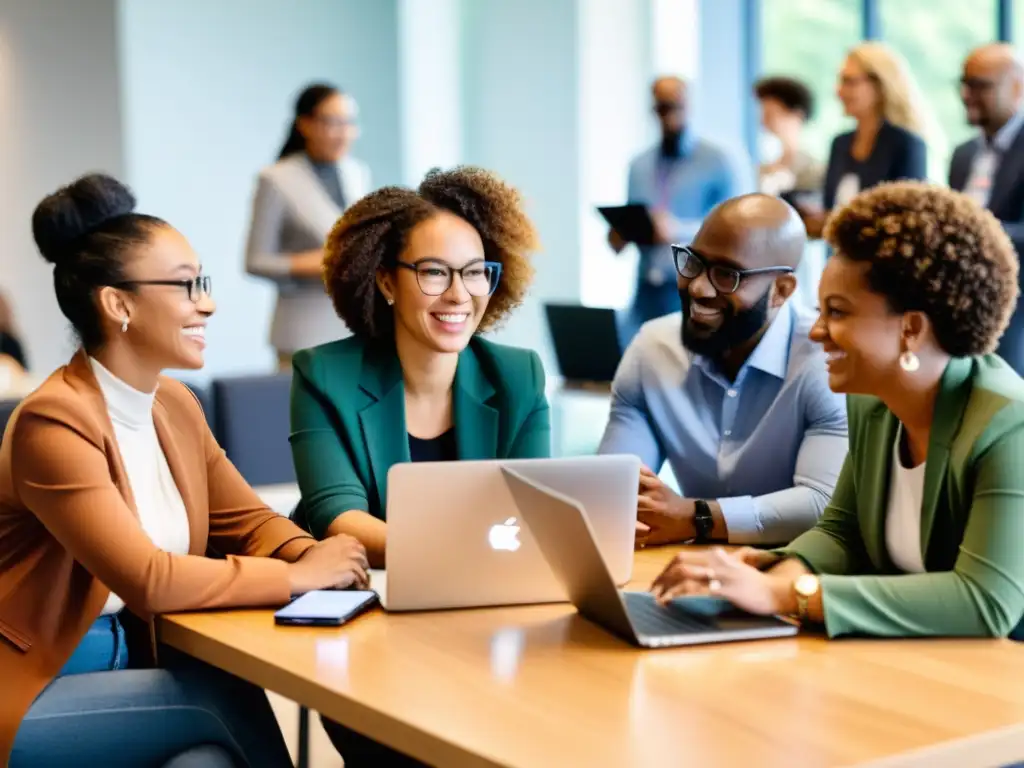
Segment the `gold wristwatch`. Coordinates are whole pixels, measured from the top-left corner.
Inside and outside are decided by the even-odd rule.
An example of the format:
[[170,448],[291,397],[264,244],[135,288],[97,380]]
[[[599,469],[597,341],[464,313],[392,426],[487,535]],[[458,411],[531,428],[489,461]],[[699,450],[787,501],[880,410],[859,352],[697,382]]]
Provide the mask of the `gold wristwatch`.
[[803,574],[794,581],[793,588],[796,596],[797,608],[797,617],[802,621],[806,621],[808,617],[808,606],[810,598],[816,594],[820,588],[820,580],[816,575],[810,574]]

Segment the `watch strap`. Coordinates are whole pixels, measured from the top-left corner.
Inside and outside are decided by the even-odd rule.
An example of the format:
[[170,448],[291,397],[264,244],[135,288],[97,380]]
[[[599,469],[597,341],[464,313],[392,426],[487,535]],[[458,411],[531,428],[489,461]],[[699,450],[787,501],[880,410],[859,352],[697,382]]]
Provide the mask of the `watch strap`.
[[695,515],[694,519],[695,529],[695,543],[705,543],[710,540],[713,527],[713,517],[708,502],[704,500],[695,500]]

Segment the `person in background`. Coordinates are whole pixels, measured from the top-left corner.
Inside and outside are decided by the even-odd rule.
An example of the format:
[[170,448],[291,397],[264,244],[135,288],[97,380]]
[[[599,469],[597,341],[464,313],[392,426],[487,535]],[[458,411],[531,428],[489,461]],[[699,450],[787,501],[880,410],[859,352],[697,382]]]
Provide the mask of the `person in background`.
[[[632,305],[623,322],[623,339],[627,343],[646,321],[674,312],[678,307],[670,243],[691,240],[704,216],[717,204],[747,189],[749,182],[739,166],[731,162],[725,151],[697,137],[687,125],[687,88],[684,81],[676,77],[660,77],[652,85],[653,109],[660,125],[661,137],[658,145],[642,153],[631,162],[628,177],[628,203],[647,205],[653,219],[655,244],[640,246],[636,289]],[[617,254],[629,244],[617,231],[609,230],[608,241]]]
[[830,151],[821,208],[809,205],[799,205],[810,238],[820,237],[829,212],[834,208],[840,207],[861,191],[885,181],[927,178],[927,149],[923,137],[924,115],[918,87],[906,63],[896,52],[880,42],[865,42],[850,50],[840,72],[837,93],[846,114],[856,120],[856,129],[835,137]]
[[346,336],[346,330],[339,321],[324,290],[322,275],[323,245],[328,232],[344,210],[371,189],[369,168],[348,153],[358,135],[356,102],[331,84],[314,84],[303,90],[296,101],[294,118],[277,163],[259,172],[246,249],[246,269],[249,274],[271,280],[279,291],[271,328],[270,344],[276,349],[280,368],[287,369],[294,351]]
[[759,170],[761,192],[774,195],[795,191],[803,195],[820,196],[824,182],[825,166],[802,148],[802,138],[805,125],[813,117],[814,99],[808,87],[800,81],[792,78],[777,76],[762,79],[756,83],[754,90],[761,109],[761,122],[764,129],[778,144],[777,152],[768,163],[763,160]]
[[[762,147],[760,174],[760,192],[782,196],[790,205],[820,207],[826,167],[802,148],[803,131],[814,110],[814,98],[808,87],[798,80],[786,77],[768,77],[755,84],[755,92],[761,107],[762,125],[766,132],[761,135],[777,142],[778,148]],[[797,273],[797,290],[792,299],[811,307],[816,300],[817,287],[827,254],[819,241],[813,241],[806,244]]]
[[[302,501],[297,514],[319,539],[349,533],[365,544],[372,567],[385,565],[387,481],[389,468],[400,462],[512,458],[544,458],[550,456],[550,425],[543,367],[536,352],[491,343],[477,335],[501,322],[524,298],[534,275],[529,256],[539,247],[535,230],[525,213],[520,195],[490,172],[473,168],[430,172],[416,191],[391,186],[372,193],[348,209],[333,230],[326,246],[325,280],[337,310],[354,335],[295,355],[291,411],[291,447]],[[348,766],[394,764],[395,754],[334,722],[324,721],[328,732]]]
[[690,553],[675,560],[654,582],[653,591],[662,602],[681,594],[713,593],[752,613],[793,615],[809,626],[821,626],[829,637],[854,635],[888,637],[1024,637],[1024,517],[1021,513],[1024,479],[1019,460],[1024,453],[1024,381],[1000,358],[992,354],[1018,299],[1018,262],[1013,246],[995,217],[961,193],[918,182],[884,184],[860,195],[831,218],[824,234],[835,250],[820,285],[821,312],[811,335],[827,351],[829,386],[849,396],[850,450],[830,504],[818,525],[779,551]]
[[[1018,254],[1024,253],[1024,133],[1021,129],[1024,124],[1024,62],[1011,44],[999,43],[983,46],[973,51],[965,61],[961,81],[961,96],[969,123],[980,128],[979,135],[956,148],[949,168],[949,184],[954,189],[963,191],[982,206],[988,208],[1002,223]],[[1020,374],[1024,373],[1024,316],[1019,305],[996,351]]]
[[13,313],[7,300],[4,296],[0,294],[0,357],[5,357],[14,362],[23,371],[28,369],[27,359],[14,322]]
[[72,765],[262,766],[280,768],[292,762],[264,692],[221,671],[161,648],[162,668],[153,668],[154,614],[240,606],[280,606],[306,591],[367,583],[364,547],[348,536],[319,543],[262,503],[217,446],[197,401],[185,385],[160,374],[163,369],[198,369],[204,364],[204,330],[215,307],[195,253],[181,233],[159,218],[137,213],[132,193],[111,177],[91,174],[43,199],[32,216],[33,235],[45,259],[54,265],[53,279],[58,305],[81,339],[81,349],[20,404],[4,432],[0,455],[0,677],[4,680],[0,725],[0,763],[15,768],[54,768]]
[[[759,193],[731,199],[712,210],[690,246],[674,246],[682,311],[647,324],[626,351],[614,380],[611,415],[598,452],[605,454],[635,454],[644,462],[638,498],[637,545],[719,541],[734,543],[783,544],[814,525],[827,504],[847,450],[844,401],[828,390],[822,350],[806,337],[814,318],[789,300],[797,286],[794,274],[807,238],[798,213],[781,199]],[[667,458],[684,495],[675,494],[656,475]]]

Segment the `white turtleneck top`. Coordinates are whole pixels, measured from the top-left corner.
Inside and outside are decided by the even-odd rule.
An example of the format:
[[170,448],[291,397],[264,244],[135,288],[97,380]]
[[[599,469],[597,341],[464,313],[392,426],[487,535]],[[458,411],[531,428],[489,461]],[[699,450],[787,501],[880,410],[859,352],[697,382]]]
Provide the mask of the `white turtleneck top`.
[[[89,359],[106,403],[121,457],[135,501],[141,525],[156,547],[171,553],[183,555],[188,554],[190,539],[187,512],[157,437],[152,413],[155,393],[147,393],[137,390],[118,378],[94,359]],[[118,613],[124,606],[123,601],[112,592],[103,609],[103,615]]]

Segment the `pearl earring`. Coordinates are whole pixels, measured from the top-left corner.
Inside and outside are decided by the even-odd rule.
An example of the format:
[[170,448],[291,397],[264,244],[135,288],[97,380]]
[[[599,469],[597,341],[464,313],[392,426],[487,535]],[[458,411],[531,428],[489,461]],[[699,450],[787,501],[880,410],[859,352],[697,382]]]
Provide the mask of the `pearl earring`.
[[386,302],[389,306],[392,306],[394,303],[394,299],[392,298],[388,298],[387,297]]
[[917,371],[920,367],[920,361],[917,355],[908,349],[900,356],[899,361],[900,367],[905,371],[909,373]]
[[126,316],[122,318],[121,331],[122,333],[126,333],[128,329],[129,321],[128,317]]

